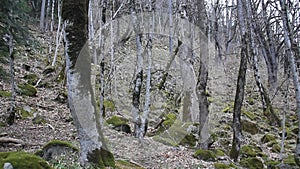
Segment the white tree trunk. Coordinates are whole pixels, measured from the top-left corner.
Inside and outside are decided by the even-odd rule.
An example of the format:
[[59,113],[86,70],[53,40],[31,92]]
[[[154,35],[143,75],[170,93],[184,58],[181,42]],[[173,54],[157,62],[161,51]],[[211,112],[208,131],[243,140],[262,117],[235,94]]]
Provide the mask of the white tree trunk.
[[40,17],[40,29],[43,30],[44,30],[44,26],[45,20],[44,22],[45,16],[45,10],[46,0],[42,0],[42,3]]

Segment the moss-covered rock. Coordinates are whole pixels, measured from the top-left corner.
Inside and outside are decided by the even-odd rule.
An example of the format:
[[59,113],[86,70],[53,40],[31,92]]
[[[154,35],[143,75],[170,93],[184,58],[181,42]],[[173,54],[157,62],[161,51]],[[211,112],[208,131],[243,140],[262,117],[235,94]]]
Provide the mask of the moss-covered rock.
[[49,142],[44,146],[43,146],[42,150],[36,152],[35,154],[43,158],[44,159],[49,161],[50,160],[57,156],[58,156],[69,153],[70,152],[78,152],[79,150],[77,147],[73,146],[70,142],[58,140],[53,140]]
[[36,84],[38,80],[38,76],[35,74],[28,74],[23,77],[23,78],[28,81],[27,82],[27,83],[33,85],[35,85]]
[[0,93],[0,97],[11,97],[12,96],[11,92],[1,90]]
[[217,156],[216,156],[215,152],[214,152],[210,150],[207,150],[200,149],[196,150],[196,151],[193,156],[198,159],[206,161],[216,161]]
[[187,135],[181,140],[179,144],[182,145],[192,147],[196,146],[197,139],[196,138],[193,134],[189,134]]
[[139,166],[136,164],[134,164],[126,160],[116,160],[115,165],[116,169],[134,169],[132,168],[137,169],[144,169],[143,167]]
[[129,125],[127,124],[128,122],[128,120],[122,117],[118,116],[113,116],[107,120],[106,121],[107,123],[112,125],[115,130],[120,131],[127,133],[131,133],[131,129]]
[[46,161],[39,157],[35,155],[23,152],[0,152],[0,166],[4,166],[5,163],[9,163],[12,164],[13,168],[16,169],[38,169],[51,169],[51,168]]
[[266,160],[266,165],[268,169],[277,169],[277,165],[281,163],[278,161],[272,160],[268,160],[267,162]]
[[100,168],[110,167],[115,168],[115,162],[113,154],[106,149],[101,147],[100,149],[96,149],[92,152],[88,153],[87,156],[88,161],[92,163],[93,165],[93,167]]
[[242,158],[240,162],[240,164],[241,166],[246,168],[249,169],[262,169],[264,168],[263,163],[261,160],[255,157],[251,157],[247,158]]
[[259,131],[258,125],[255,123],[248,120],[242,120],[242,130],[249,133],[253,135],[257,134]]
[[261,139],[261,141],[263,144],[271,142],[271,141],[275,141],[276,140],[274,135],[272,134],[268,134],[268,133],[264,135]]
[[33,117],[33,111],[35,111],[28,106],[23,106],[25,107],[20,107],[16,109],[17,111],[16,110],[17,114],[22,118],[20,119],[25,119],[31,117]]
[[18,93],[25,96],[31,96],[29,97],[36,96],[37,92],[37,89],[33,86],[29,84],[19,84],[18,87],[19,88]]
[[297,166],[296,162],[295,161],[294,155],[290,155],[282,161],[284,162],[282,163],[287,164],[293,166]]
[[255,157],[259,155],[261,155],[259,154],[263,152],[262,151],[259,147],[252,145],[244,145],[246,146],[242,146],[240,152],[241,157]]
[[231,163],[230,164],[220,163],[214,163],[214,168],[217,169],[231,169],[235,168],[234,169],[238,167]]
[[216,155],[218,157],[225,156],[225,154],[223,150],[221,149],[214,149],[213,151]]

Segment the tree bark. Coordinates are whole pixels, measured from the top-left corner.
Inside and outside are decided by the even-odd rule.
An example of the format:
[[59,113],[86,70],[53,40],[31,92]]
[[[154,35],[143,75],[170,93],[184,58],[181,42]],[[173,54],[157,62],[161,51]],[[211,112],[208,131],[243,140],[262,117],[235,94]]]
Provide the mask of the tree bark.
[[244,91],[246,80],[247,60],[248,56],[247,47],[248,43],[247,42],[248,36],[246,32],[246,25],[244,15],[246,12],[244,11],[245,7],[245,1],[241,0],[238,0],[237,3],[238,7],[237,12],[238,10],[238,15],[241,37],[241,46],[242,44],[241,51],[241,55],[239,71],[238,75],[236,93],[234,105],[233,122],[233,138],[232,147],[230,152],[230,156],[234,161],[238,161],[238,159],[240,151],[241,137],[242,137],[241,132],[241,110],[244,98]]
[[40,29],[43,30],[44,30],[44,28],[45,20],[44,22],[45,16],[45,12],[46,0],[42,0],[41,12],[40,17]]
[[[296,112],[298,116],[298,127],[300,127],[300,86],[298,74],[295,61],[295,56],[293,51],[292,50],[292,38],[293,40],[292,34],[289,28],[290,28],[290,24],[288,20],[288,8],[285,0],[280,0],[281,10],[282,8],[281,15],[283,23],[284,39],[285,44],[286,48],[287,55],[289,58],[289,66],[293,77],[293,81],[296,97]],[[298,132],[296,145],[295,154],[294,153],[295,160],[298,166],[300,166],[300,129]]]
[[70,110],[76,127],[77,129],[80,142],[81,151],[80,158],[81,165],[87,167],[92,165],[98,167],[103,168],[107,166],[115,167],[113,154],[109,152],[105,143],[101,128],[99,113],[97,113],[94,94],[91,83],[91,58],[89,54],[89,48],[87,44],[88,36],[88,8],[89,0],[64,0],[62,10],[62,15],[65,25],[65,32],[64,36],[66,60],[69,103]]
[[138,138],[142,138],[143,136],[144,131],[141,130],[142,123],[141,120],[140,113],[141,115],[140,108],[140,98],[141,90],[143,79],[143,59],[141,51],[142,50],[141,41],[140,27],[138,19],[136,13],[135,4],[136,6],[135,0],[131,0],[132,7],[130,8],[131,12],[136,41],[137,50],[137,54],[136,59],[137,57],[137,62],[136,73],[137,71],[136,77],[134,83],[132,102],[133,107],[132,108],[132,112],[134,124],[134,136]]

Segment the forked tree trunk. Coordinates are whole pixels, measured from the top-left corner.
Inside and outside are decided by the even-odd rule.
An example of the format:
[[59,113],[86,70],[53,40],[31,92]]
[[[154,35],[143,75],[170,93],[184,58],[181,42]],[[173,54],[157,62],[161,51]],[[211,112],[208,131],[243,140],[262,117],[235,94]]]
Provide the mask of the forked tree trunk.
[[64,34],[67,74],[69,104],[70,110],[77,130],[81,149],[80,161],[82,165],[86,167],[91,165],[102,168],[106,166],[114,167],[115,164],[113,155],[109,151],[105,143],[101,128],[99,113],[96,110],[96,103],[91,83],[91,58],[89,54],[89,48],[87,44],[88,36],[87,28],[88,24],[88,0],[66,0],[63,2],[62,15],[65,25],[65,36]]

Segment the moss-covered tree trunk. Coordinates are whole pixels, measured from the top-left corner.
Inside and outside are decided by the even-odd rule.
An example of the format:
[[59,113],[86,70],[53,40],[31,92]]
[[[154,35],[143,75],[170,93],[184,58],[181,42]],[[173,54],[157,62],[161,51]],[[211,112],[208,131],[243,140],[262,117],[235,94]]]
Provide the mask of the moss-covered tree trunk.
[[80,161],[83,166],[91,165],[102,168],[106,166],[114,166],[114,159],[112,153],[109,152],[105,144],[101,128],[99,113],[97,113],[96,108],[95,99],[91,83],[91,57],[89,54],[89,49],[87,45],[88,35],[88,6],[89,0],[63,0],[62,15],[65,26],[65,36],[64,34],[66,60],[69,103],[70,110],[77,129],[80,142],[81,153],[80,157]]

